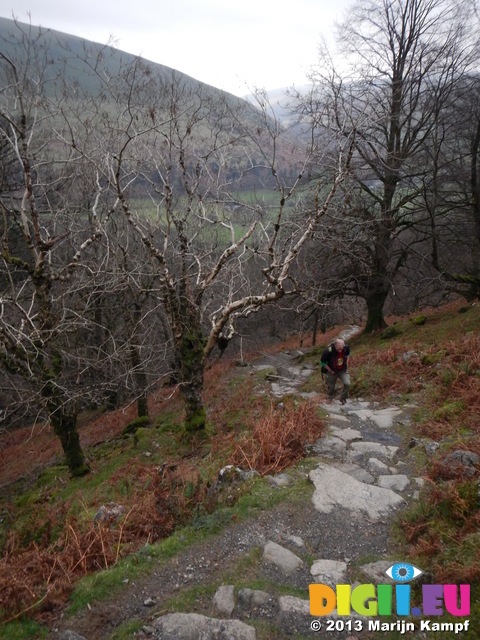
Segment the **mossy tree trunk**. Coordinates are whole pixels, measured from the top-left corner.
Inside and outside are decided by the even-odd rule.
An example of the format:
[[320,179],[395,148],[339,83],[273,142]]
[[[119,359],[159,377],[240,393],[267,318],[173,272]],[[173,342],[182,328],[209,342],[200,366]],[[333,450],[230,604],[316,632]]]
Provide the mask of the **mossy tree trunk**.
[[147,397],[145,393],[142,393],[137,399],[137,415],[139,418],[142,417],[149,418],[148,403]]
[[376,277],[370,279],[368,287],[364,297],[367,307],[367,319],[364,332],[369,333],[388,327],[384,317],[384,306],[390,290],[390,288],[383,278]]
[[63,368],[63,360],[58,350],[54,349],[50,354],[44,353],[38,360],[42,373],[42,394],[45,408],[49,416],[55,435],[59,438],[71,477],[80,477],[89,472],[90,468],[86,461],[80,442],[77,426],[77,412],[72,401],[64,396],[59,382],[62,376]]
[[[367,319],[364,332],[369,333],[386,328],[387,324],[384,317],[384,309],[385,303],[391,290],[391,280],[397,268],[391,264],[392,240],[395,228],[395,218],[396,210],[392,205],[395,191],[396,177],[387,172],[390,177],[386,182],[384,189],[384,200],[382,204],[382,216],[372,228],[374,239],[371,256],[371,272],[363,278],[362,294],[367,306]],[[397,262],[397,267],[401,262]]]
[[67,465],[72,477],[79,477],[84,475],[90,471],[90,468],[86,461],[80,442],[79,435],[76,427],[77,417],[74,413],[66,413],[59,409],[51,414],[51,420],[54,432],[59,439],[61,443]]
[[181,337],[178,351],[179,361],[181,368],[180,374],[181,382],[180,388],[185,404],[185,428],[188,433],[192,433],[203,431],[206,425],[206,413],[203,398],[204,376],[205,361],[204,352],[204,340],[201,330],[197,327],[196,329],[189,331]]

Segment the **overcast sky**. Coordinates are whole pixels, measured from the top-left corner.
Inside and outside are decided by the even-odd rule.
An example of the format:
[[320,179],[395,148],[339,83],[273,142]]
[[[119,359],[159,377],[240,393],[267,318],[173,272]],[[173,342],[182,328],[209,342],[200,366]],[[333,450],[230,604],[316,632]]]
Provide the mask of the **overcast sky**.
[[0,0],[0,16],[8,18],[15,16],[18,20],[54,29],[105,44],[112,38],[120,49],[176,69],[197,79],[240,96],[247,94],[254,88],[273,89],[295,85],[300,86],[306,82],[305,74],[315,62],[321,35],[329,36],[335,17],[340,18],[342,10],[351,4],[351,0],[102,0]]

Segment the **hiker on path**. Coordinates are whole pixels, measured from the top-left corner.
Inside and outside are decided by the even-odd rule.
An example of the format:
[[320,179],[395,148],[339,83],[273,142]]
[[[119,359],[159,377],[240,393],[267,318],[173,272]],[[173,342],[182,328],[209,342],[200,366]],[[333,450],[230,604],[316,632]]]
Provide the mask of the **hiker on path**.
[[343,385],[340,400],[341,404],[345,404],[348,396],[350,385],[350,377],[347,370],[348,367],[347,362],[350,351],[349,345],[345,344],[344,340],[338,338],[333,341],[331,345],[323,351],[320,362],[322,369],[322,374],[326,372],[326,386],[327,394],[331,399],[334,396],[337,379],[339,379]]

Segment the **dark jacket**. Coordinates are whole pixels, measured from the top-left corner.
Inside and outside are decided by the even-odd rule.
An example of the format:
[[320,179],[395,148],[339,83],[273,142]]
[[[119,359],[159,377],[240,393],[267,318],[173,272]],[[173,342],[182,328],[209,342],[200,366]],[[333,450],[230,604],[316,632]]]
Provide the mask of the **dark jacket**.
[[[333,342],[329,347],[324,350],[322,354],[320,363],[322,367],[322,371],[326,371],[325,365],[328,365],[334,372],[339,371],[347,371],[348,365],[347,360],[350,353],[350,347],[346,343],[341,353],[337,352]],[[340,366],[338,362],[339,358],[344,360],[343,361]]]

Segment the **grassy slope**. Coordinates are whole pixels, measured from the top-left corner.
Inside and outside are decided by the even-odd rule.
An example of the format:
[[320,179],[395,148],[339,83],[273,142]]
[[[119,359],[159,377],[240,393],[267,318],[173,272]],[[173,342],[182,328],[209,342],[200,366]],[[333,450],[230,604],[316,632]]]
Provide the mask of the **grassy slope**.
[[[131,409],[86,420],[80,434],[87,445],[94,473],[71,482],[48,428],[25,441],[27,432],[2,435],[0,446],[3,458],[2,471],[0,538],[3,554],[0,576],[0,598],[7,606],[2,613],[4,621],[26,610],[26,614],[7,625],[8,638],[34,637],[42,627],[32,628],[32,618],[44,622],[70,597],[75,610],[121,586],[121,574],[148,571],[147,557],[168,557],[201,535],[207,536],[232,520],[254,514],[257,508],[268,508],[276,498],[261,479],[250,481],[232,497],[232,491],[212,497],[211,488],[221,467],[228,463],[255,467],[263,473],[278,471],[300,459],[304,446],[285,450],[285,441],[299,441],[290,435],[297,432],[306,440],[316,438],[323,428],[313,406],[290,403],[281,413],[259,393],[266,381],[261,376],[227,362],[212,367],[207,373],[206,392],[210,424],[207,437],[192,444],[184,440],[181,425],[181,409],[176,397],[164,388],[151,398],[152,427],[139,429],[134,437],[121,437],[122,428],[132,419]],[[426,323],[417,323],[418,318],[396,318],[394,337],[385,338],[377,334],[352,339],[352,395],[390,403],[409,402],[417,404],[414,424],[404,432],[419,474],[428,478],[419,504],[402,515],[397,528],[399,555],[424,569],[437,582],[470,582],[473,588],[472,602],[478,602],[480,525],[477,475],[468,478],[458,469],[446,468],[441,462],[450,450],[461,448],[480,453],[480,307],[456,304],[425,313]],[[109,504],[122,505],[122,512],[106,521],[94,520],[100,506]],[[426,456],[424,443],[431,439],[441,443],[434,457]],[[322,388],[318,373],[307,382],[310,389]],[[318,362],[320,348],[309,353],[307,359]],[[323,337],[322,344],[330,339],[332,334]]]

